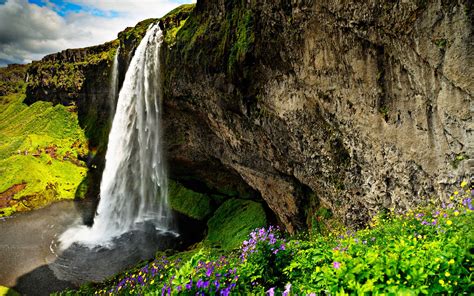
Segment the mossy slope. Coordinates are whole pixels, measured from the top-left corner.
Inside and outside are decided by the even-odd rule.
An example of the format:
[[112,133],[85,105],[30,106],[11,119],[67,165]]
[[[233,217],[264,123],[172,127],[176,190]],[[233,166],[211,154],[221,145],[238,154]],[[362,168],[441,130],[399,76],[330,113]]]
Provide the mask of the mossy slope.
[[265,226],[267,222],[265,212],[262,205],[260,203],[252,201],[233,198],[223,203],[216,211],[213,216],[208,222],[208,235],[206,241],[215,246],[220,246],[222,249],[229,250],[237,248],[252,230],[259,227]]
[[199,220],[203,220],[209,216],[212,212],[211,199],[207,195],[193,191],[185,187],[178,182],[173,181],[169,179],[169,201],[170,207],[180,213],[192,218]]
[[[87,169],[82,160],[88,152],[88,144],[83,130],[79,127],[77,114],[75,106],[67,107],[60,105],[53,106],[52,103],[39,101],[29,106],[23,103],[25,86],[25,82],[19,78],[11,82],[18,85],[4,96],[0,97],[0,167],[0,216],[9,215],[15,212],[28,210],[46,205],[55,200],[74,198],[78,186],[86,175]],[[1,68],[1,72],[7,71]]]

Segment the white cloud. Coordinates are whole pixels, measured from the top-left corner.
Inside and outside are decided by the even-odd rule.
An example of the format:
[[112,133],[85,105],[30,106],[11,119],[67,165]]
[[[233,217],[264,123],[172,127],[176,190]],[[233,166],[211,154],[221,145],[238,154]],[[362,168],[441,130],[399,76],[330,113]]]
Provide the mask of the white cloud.
[[[180,4],[171,0],[105,0],[101,1],[91,0],[69,0],[69,2],[77,4],[88,9],[78,12],[71,12],[62,17],[53,10],[55,5],[49,5],[42,7],[30,3],[25,0],[7,0],[6,3],[0,5],[0,66],[4,66],[8,63],[23,63],[39,59],[47,54],[57,52],[69,48],[84,47],[103,43],[114,39],[120,31],[127,27],[132,26],[144,19],[162,16]],[[98,11],[101,13],[91,13],[91,11]]]

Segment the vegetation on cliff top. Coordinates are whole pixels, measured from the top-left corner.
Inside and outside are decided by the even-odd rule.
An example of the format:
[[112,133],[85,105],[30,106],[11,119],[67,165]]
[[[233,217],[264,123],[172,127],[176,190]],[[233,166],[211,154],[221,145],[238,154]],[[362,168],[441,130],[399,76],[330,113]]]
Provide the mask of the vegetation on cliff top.
[[378,295],[465,294],[473,290],[473,253],[474,235],[471,228],[474,222],[472,198],[472,189],[463,181],[461,192],[454,192],[447,203],[430,205],[403,213],[382,214],[375,217],[367,228],[359,231],[344,229],[324,235],[313,233],[286,238],[277,228],[261,228],[254,231],[240,244],[240,248],[225,254],[206,248],[178,254],[168,258],[160,255],[153,261],[144,263],[101,284],[83,286],[79,291],[65,291],[60,295],[76,295],[91,294],[106,295],[110,293],[118,295],[228,295],[232,294],[271,295],[353,295],[374,294]]
[[33,93],[36,95],[35,100],[42,100],[55,101],[57,98],[46,95],[43,97],[38,96],[33,90],[40,89],[47,90],[52,90],[56,93],[62,93],[61,104],[73,102],[77,99],[77,95],[81,90],[88,75],[87,70],[94,66],[103,66],[101,68],[107,80],[109,72],[104,70],[110,67],[114,58],[119,43],[118,39],[101,45],[80,49],[66,50],[62,52],[47,56],[41,60],[32,62],[28,68],[28,80],[27,93]]

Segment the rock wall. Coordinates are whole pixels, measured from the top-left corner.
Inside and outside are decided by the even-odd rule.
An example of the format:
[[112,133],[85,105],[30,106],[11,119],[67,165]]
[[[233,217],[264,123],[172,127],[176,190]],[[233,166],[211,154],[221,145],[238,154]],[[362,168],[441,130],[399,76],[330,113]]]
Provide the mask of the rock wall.
[[[370,0],[362,2],[343,0],[316,1],[312,0],[247,1],[199,0],[194,10],[189,6],[174,11],[160,20],[147,20],[120,33],[118,40],[99,50],[91,49],[84,55],[80,49],[49,56],[29,69],[28,101],[45,100],[68,104],[74,101],[78,106],[83,123],[89,122],[91,132],[104,131],[91,136],[93,145],[104,147],[95,159],[102,160],[107,141],[109,110],[106,82],[110,71],[110,58],[101,55],[120,45],[120,81],[123,78],[134,50],[151,22],[160,21],[160,26],[165,32],[165,46],[163,52],[164,126],[171,177],[196,192],[264,201],[290,233],[310,225],[319,208],[328,208],[348,225],[362,226],[371,215],[382,209],[407,209],[435,197],[442,200],[463,179],[472,176],[474,140],[472,118],[474,85],[473,74],[473,1],[392,1]],[[65,70],[77,74],[66,80],[58,79]],[[67,66],[76,63],[81,63],[80,70]],[[95,178],[100,178],[100,167]]]
[[328,207],[347,224],[359,226],[380,209],[407,209],[432,198],[445,199],[448,191],[456,187],[460,180],[471,175],[473,163],[473,142],[472,107],[474,90],[473,69],[473,10],[471,1],[310,1],[238,1],[206,0],[197,2],[197,7],[177,34],[165,55],[165,124],[171,162],[181,169],[178,174],[193,174],[196,178],[209,183],[219,183],[219,172],[242,180],[260,194],[281,222],[291,232],[305,226],[318,207]]

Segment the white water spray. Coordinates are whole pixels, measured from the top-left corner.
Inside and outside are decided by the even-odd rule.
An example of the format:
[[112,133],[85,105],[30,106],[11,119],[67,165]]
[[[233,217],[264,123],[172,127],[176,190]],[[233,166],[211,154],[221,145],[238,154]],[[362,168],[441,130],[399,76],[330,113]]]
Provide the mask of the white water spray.
[[70,229],[60,236],[61,248],[65,249],[75,242],[88,246],[107,245],[116,237],[133,230],[145,223],[152,223],[157,230],[166,231],[170,229],[172,220],[171,213],[167,204],[167,181],[162,151],[160,117],[160,101],[162,97],[159,58],[159,51],[162,39],[162,33],[157,25],[153,25],[149,29],[137,48],[126,75],[117,103],[117,107],[109,137],[105,168],[100,188],[100,200],[92,228],[82,226]]

